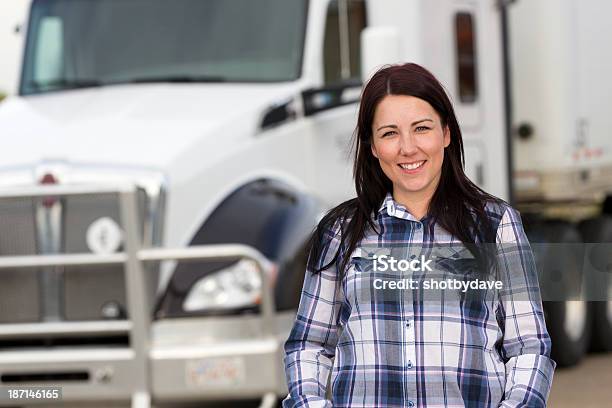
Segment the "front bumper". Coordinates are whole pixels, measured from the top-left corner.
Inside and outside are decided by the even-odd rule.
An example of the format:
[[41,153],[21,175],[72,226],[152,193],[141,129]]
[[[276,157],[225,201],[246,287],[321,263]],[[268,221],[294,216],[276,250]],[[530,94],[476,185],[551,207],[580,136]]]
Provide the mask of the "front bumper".
[[[276,329],[272,335],[264,332],[261,317],[256,315],[207,318],[191,318],[153,322],[151,329],[151,343],[147,361],[148,373],[146,392],[153,403],[167,404],[175,402],[232,400],[261,398],[270,392],[280,398],[287,392],[282,363],[283,351],[283,342],[287,335],[293,316],[290,311],[275,316]],[[21,381],[3,383],[3,387],[25,387],[56,386],[62,389],[62,401],[27,401],[28,405],[55,403],[62,405],[81,404],[86,405],[98,403],[107,404],[122,403],[126,406],[130,404],[139,385],[138,372],[133,369],[134,353],[130,348],[97,348],[16,351],[0,353],[0,375],[14,377],[18,374],[31,377],[47,375],[51,378],[68,374],[81,374],[81,378],[67,381]],[[15,406],[15,401],[1,399],[0,406]]]
[[[103,191],[118,194],[124,233],[124,252],[109,254],[73,254],[0,257],[0,271],[46,266],[124,265],[129,321],[65,322],[16,325],[0,325],[0,340],[23,339],[37,339],[62,336],[73,338],[92,334],[125,335],[130,341],[125,345],[88,347],[83,345],[69,347],[7,348],[0,352],[0,387],[14,388],[51,386],[63,389],[61,401],[39,400],[16,401],[0,397],[0,406],[103,406],[130,405],[134,408],[149,408],[152,402],[163,404],[181,401],[231,400],[261,398],[271,407],[275,397],[286,393],[282,361],[282,345],[288,334],[293,317],[291,313],[276,313],[270,280],[272,265],[255,249],[241,245],[217,245],[172,249],[142,249],[139,238],[136,192],[133,186],[124,186],[117,190],[110,188]],[[250,259],[256,263],[262,278],[261,313],[252,315],[175,319],[152,321],[150,315],[152,299],[148,298],[146,273],[143,263],[170,260],[227,260],[239,258]],[[101,188],[55,186],[1,193],[3,197],[35,197],[100,194]]]

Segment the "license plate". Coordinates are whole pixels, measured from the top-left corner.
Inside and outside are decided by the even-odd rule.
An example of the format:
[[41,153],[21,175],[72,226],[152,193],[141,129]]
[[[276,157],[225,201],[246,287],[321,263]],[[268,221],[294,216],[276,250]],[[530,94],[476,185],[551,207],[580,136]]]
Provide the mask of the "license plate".
[[239,385],[245,382],[246,372],[244,360],[238,357],[211,358],[187,361],[186,368],[186,379],[187,384],[196,387],[225,386]]

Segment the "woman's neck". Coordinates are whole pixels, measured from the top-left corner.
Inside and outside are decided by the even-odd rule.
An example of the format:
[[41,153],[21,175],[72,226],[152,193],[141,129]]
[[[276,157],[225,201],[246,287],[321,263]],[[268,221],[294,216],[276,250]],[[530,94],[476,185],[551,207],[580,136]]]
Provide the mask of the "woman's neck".
[[431,197],[427,196],[418,197],[418,196],[407,197],[398,195],[394,191],[393,196],[394,200],[405,207],[414,217],[418,220],[422,219],[427,213]]

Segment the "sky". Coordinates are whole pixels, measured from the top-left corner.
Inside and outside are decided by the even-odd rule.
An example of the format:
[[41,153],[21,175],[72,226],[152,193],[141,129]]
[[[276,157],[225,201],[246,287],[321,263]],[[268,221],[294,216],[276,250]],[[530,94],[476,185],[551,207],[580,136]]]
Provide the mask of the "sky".
[[18,80],[18,76],[21,54],[21,42],[24,36],[24,30],[19,34],[15,34],[15,27],[19,24],[23,24],[24,29],[27,15],[28,0],[0,0],[0,92],[7,93],[12,93],[16,92],[16,85]]

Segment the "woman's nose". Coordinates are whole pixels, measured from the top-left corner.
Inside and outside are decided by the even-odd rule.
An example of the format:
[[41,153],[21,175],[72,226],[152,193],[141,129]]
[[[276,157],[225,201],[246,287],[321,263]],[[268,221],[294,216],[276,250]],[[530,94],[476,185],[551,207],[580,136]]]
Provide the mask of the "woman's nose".
[[407,133],[403,133],[400,137],[400,154],[408,155],[413,154],[417,150],[415,142],[413,136],[409,132]]

